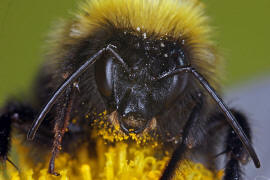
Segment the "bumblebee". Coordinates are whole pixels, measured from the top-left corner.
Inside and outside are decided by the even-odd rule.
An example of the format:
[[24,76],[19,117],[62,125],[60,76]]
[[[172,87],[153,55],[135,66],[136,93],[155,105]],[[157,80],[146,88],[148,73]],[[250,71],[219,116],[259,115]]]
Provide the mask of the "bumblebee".
[[[173,153],[160,179],[164,180],[172,177],[179,162],[186,157],[196,153],[205,159],[207,166],[214,168],[215,160],[214,156],[221,154],[226,154],[226,164],[224,180],[234,179],[238,180],[242,179],[241,164],[246,164],[250,156],[256,167],[260,167],[260,162],[251,144],[251,130],[245,115],[237,110],[231,109],[225,104],[219,95],[221,83],[223,60],[216,49],[215,43],[211,39],[212,30],[208,23],[208,18],[204,13],[204,5],[196,0],[90,0],[81,5],[80,11],[73,20],[60,22],[50,37],[49,51],[34,84],[33,93],[30,101],[9,100],[1,110],[0,119],[0,162],[10,161],[8,154],[10,148],[11,128],[16,129],[19,133],[27,135],[27,140],[33,140],[33,145],[52,144],[51,157],[48,172],[56,176],[54,161],[61,148],[65,151],[73,150],[83,141],[87,140],[87,136],[92,129],[87,126],[95,118],[84,118],[88,115],[108,111],[108,121],[121,132],[127,135],[134,134],[139,135],[146,133],[151,135],[156,134],[164,149],[172,149]],[[225,137],[222,153],[217,152],[215,139],[219,136]],[[77,121],[76,125],[69,123],[73,118]]]

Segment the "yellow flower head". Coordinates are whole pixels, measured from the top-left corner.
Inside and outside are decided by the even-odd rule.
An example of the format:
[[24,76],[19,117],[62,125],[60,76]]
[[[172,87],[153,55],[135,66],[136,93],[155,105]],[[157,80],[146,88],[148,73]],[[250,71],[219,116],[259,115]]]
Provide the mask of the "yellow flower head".
[[[25,156],[32,150],[29,148],[21,145],[17,140],[13,142],[19,157],[16,163],[20,169],[20,174],[15,168],[10,165],[7,165],[7,171],[5,176],[0,176],[0,180],[4,179],[21,180],[52,180],[56,179],[63,180],[73,179],[92,180],[96,179],[113,180],[129,179],[134,180],[145,180],[158,179],[160,176],[169,159],[169,152],[165,156],[155,148],[149,145],[143,145],[136,143],[118,142],[115,144],[108,144],[101,138],[97,138],[96,152],[97,153],[95,157],[91,156],[91,150],[88,149],[87,143],[81,146],[77,152],[75,157],[67,153],[61,153],[56,160],[56,168],[61,175],[57,177],[47,173],[47,168],[50,157],[49,155],[46,162],[41,162],[37,165],[33,165],[33,162]],[[221,179],[223,174],[222,171],[216,172],[212,172],[204,167],[202,164],[192,162],[188,160],[184,160],[180,164],[178,169],[175,174],[174,180],[208,180]]]

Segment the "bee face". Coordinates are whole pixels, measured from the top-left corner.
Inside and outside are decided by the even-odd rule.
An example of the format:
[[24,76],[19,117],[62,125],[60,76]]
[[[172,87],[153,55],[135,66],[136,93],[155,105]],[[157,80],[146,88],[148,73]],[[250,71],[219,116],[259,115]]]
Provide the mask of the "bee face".
[[124,35],[115,37],[111,42],[112,45],[116,44],[118,52],[126,64],[126,66],[117,62],[110,54],[103,56],[96,65],[96,81],[100,92],[103,96],[104,99],[109,105],[108,109],[112,112],[117,111],[119,124],[123,131],[127,133],[131,131],[136,133],[140,133],[148,126],[150,121],[155,118],[171,106],[173,103],[182,93],[187,85],[188,77],[187,73],[178,74],[163,79],[157,80],[159,76],[179,68],[187,66],[189,64],[187,56],[181,44],[167,39],[156,39],[152,37],[147,38],[146,33],[138,35],[129,34],[125,33]]
[[[91,157],[97,156],[98,162],[100,147],[95,135],[102,135],[106,141],[112,142],[114,146],[117,141],[134,140],[139,144],[154,141],[154,147],[159,146],[163,152],[154,152],[153,156],[158,159],[172,151],[172,155],[160,179],[172,179],[179,162],[184,162],[186,158],[195,159],[204,163],[215,172],[215,158],[223,154],[227,154],[224,175],[224,180],[241,179],[241,164],[245,164],[248,156],[252,157],[256,167],[260,167],[260,162],[251,144],[251,134],[249,124],[246,117],[242,113],[228,107],[219,95],[219,77],[222,67],[222,61],[210,36],[212,32],[208,22],[208,17],[204,15],[204,5],[198,0],[93,0],[89,0],[82,6],[80,11],[72,21],[59,23],[58,27],[51,36],[50,50],[47,54],[47,60],[40,72],[35,85],[33,96],[22,101],[8,103],[0,112],[0,133],[0,154],[0,165],[7,160],[12,163],[8,158],[11,136],[10,130],[14,127],[23,134],[31,127],[27,135],[28,140],[33,140],[38,129],[40,129],[35,145],[52,144],[52,154],[49,165],[48,172],[54,175],[60,175],[54,170],[56,156],[62,148],[68,152],[76,152],[74,148],[88,140],[87,148],[96,149]],[[221,147],[217,140],[220,134],[225,145]],[[89,137],[89,132],[97,131],[93,136]],[[92,128],[86,127],[86,121],[91,124]],[[40,126],[45,117],[47,122]],[[104,174],[97,171],[96,175]],[[113,171],[120,168],[113,167]],[[223,134],[226,128],[228,133]],[[115,152],[121,150],[117,148]]]

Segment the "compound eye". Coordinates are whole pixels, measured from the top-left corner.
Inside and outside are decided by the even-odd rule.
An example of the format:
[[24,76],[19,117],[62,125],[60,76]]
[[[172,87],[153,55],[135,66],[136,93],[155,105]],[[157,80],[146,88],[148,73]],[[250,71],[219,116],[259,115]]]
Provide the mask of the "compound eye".
[[167,68],[167,72],[164,73],[168,75],[163,77],[164,81],[165,83],[165,81],[169,82],[167,86],[167,93],[166,97],[165,104],[169,108],[179,96],[181,96],[184,91],[186,87],[188,82],[188,78],[189,74],[184,72],[182,72],[178,74],[174,74],[175,71],[189,66],[189,62],[181,48],[175,48],[170,51],[168,59],[169,58],[170,58],[171,66]]
[[100,60],[96,62],[95,71],[95,77],[98,88],[101,94],[106,97],[110,97],[112,95],[113,71],[113,58],[111,57],[105,57],[104,59],[100,59]]

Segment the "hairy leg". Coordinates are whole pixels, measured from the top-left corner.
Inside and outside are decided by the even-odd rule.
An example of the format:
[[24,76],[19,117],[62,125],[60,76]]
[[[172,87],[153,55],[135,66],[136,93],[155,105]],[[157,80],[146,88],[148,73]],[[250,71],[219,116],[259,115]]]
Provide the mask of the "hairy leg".
[[[229,125],[226,121],[225,117],[223,113],[215,113],[211,118],[212,125],[209,132],[214,136],[217,136],[221,131],[221,129],[223,133],[226,132],[224,148],[225,148],[222,152],[217,154],[217,156],[224,154],[226,154],[226,161],[224,180],[241,180],[243,175],[242,171],[241,170],[241,164],[243,165],[247,163],[249,159],[249,155],[247,151],[237,135],[234,131]],[[231,109],[231,111],[240,125],[249,140],[251,141],[251,131],[249,125],[249,124],[245,115],[238,111]]]
[[194,108],[190,115],[190,116],[184,128],[183,135],[183,140],[174,151],[170,160],[161,177],[160,180],[167,180],[172,178],[176,168],[177,168],[178,162],[179,162],[184,158],[185,152],[189,149],[193,148],[194,146],[198,145],[199,141],[196,141],[196,135],[200,130],[199,124],[200,118],[200,114],[202,110],[202,104],[198,103]]
[[12,129],[14,125],[19,125],[21,129],[26,128],[26,124],[29,124],[34,118],[36,113],[32,107],[28,105],[19,102],[13,101],[9,101],[0,111],[0,164],[4,165],[6,161],[8,161],[14,165],[16,167],[8,157],[8,154],[10,149],[11,143]]
[[[226,165],[225,172],[224,180],[230,180],[232,179],[237,180],[241,180],[242,178],[241,165],[242,163],[243,165],[247,163],[249,159],[249,155],[245,148],[239,139],[237,135],[232,129],[233,128],[229,128],[225,143],[227,156],[228,161]],[[251,131],[246,117],[240,112],[233,110],[232,111],[238,122],[249,139],[251,142]]]
[[72,109],[73,100],[74,96],[74,89],[70,88],[68,88],[64,96],[63,100],[59,101],[57,104],[56,111],[58,112],[57,114],[55,123],[54,128],[54,134],[55,132],[52,150],[52,155],[50,160],[48,172],[54,175],[59,175],[59,173],[55,172],[55,159],[58,153],[61,149],[63,137],[65,133],[69,123],[70,118],[70,114]]

